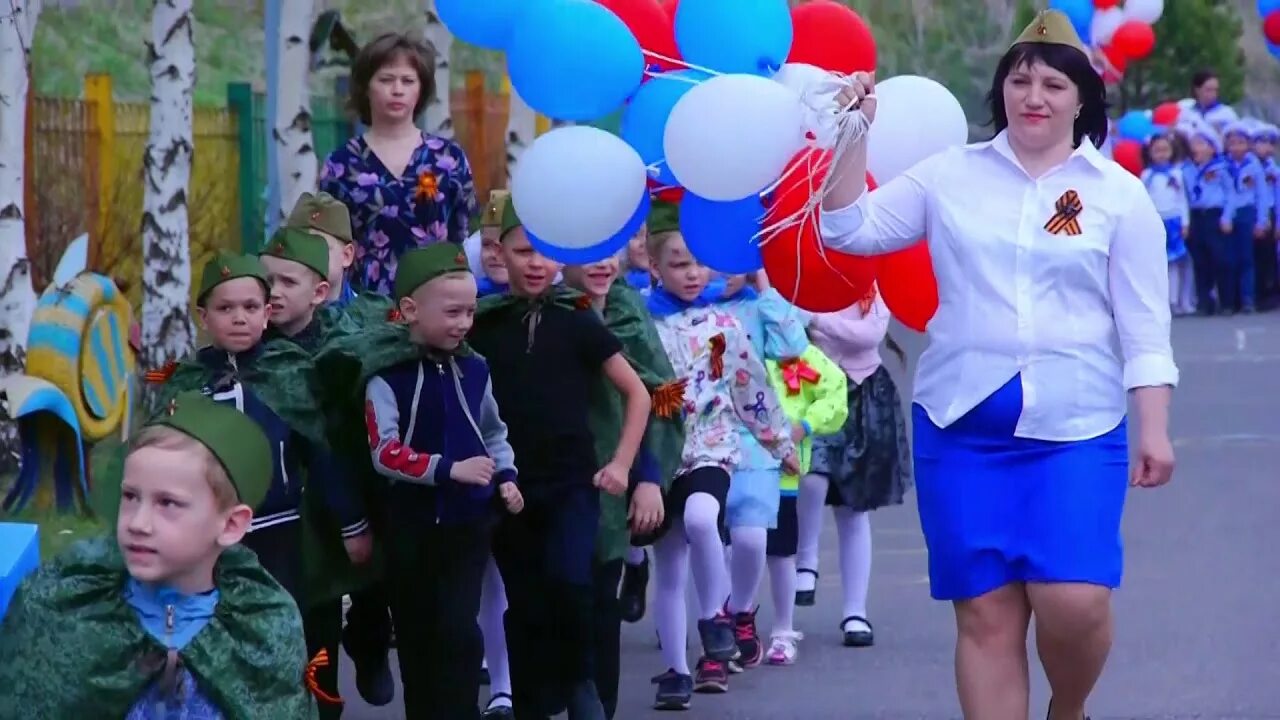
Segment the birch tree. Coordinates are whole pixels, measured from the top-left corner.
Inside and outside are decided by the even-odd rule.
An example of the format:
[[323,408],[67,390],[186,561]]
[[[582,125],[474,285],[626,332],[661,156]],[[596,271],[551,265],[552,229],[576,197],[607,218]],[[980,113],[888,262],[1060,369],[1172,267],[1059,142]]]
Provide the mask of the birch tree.
[[532,143],[536,136],[537,116],[534,110],[523,101],[508,80],[507,82],[509,101],[509,116],[506,134],[506,148],[508,183],[522,154]]
[[[0,4],[0,378],[21,372],[25,363],[25,347],[36,300],[31,279],[31,267],[26,248],[24,211],[25,125],[29,79],[30,51],[40,7],[40,0],[9,0]],[[7,467],[16,445],[16,432],[12,423],[4,423],[0,428],[0,467]]]
[[450,59],[453,43],[453,37],[436,12],[436,0],[426,0],[426,23],[424,38],[434,52],[434,75],[436,91],[434,97],[429,99],[423,115],[423,129],[432,134],[446,138],[452,138],[454,134],[450,103],[450,84],[451,80]]
[[314,15],[314,0],[282,0],[279,33],[276,39],[279,61],[279,82],[276,91],[277,105],[272,134],[279,172],[280,202],[278,219],[283,223],[303,192],[314,191],[317,183],[318,162],[314,148],[309,89],[310,52],[308,42]]
[[189,242],[188,196],[193,150],[192,108],[196,69],[193,38],[192,0],[154,0],[151,33],[147,47],[152,82],[150,128],[143,161],[144,193],[141,227],[143,246],[143,292],[142,325],[143,368],[155,369],[185,356],[195,345],[189,305],[192,269]]

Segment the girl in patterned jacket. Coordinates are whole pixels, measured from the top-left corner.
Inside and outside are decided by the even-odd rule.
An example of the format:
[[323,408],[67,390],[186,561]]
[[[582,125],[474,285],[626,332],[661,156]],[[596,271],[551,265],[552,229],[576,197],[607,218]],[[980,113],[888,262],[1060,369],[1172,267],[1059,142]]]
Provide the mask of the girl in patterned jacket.
[[798,469],[791,428],[745,331],[732,314],[711,304],[704,294],[709,272],[693,258],[678,231],[675,206],[657,202],[649,220],[648,250],[660,280],[647,302],[677,379],[685,383],[683,406],[686,436],[681,462],[666,503],[667,533],[655,543],[655,619],[668,671],[658,677],[657,708],[688,709],[694,684],[685,655],[687,624],[684,587],[691,562],[698,596],[698,628],[705,655],[698,661],[698,689],[707,692],[727,691],[727,663],[739,654],[733,631],[733,620],[722,609],[729,585],[724,557],[723,516],[732,471],[741,461],[738,427],[744,425],[792,473]]

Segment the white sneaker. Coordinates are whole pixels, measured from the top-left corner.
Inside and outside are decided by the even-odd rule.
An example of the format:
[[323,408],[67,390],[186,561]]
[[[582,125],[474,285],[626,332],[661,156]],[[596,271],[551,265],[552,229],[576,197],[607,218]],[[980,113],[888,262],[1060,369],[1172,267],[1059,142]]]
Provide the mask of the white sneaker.
[[797,631],[778,632],[771,636],[771,645],[766,656],[768,664],[776,666],[784,666],[794,664],[798,654],[798,642],[804,638],[803,633]]

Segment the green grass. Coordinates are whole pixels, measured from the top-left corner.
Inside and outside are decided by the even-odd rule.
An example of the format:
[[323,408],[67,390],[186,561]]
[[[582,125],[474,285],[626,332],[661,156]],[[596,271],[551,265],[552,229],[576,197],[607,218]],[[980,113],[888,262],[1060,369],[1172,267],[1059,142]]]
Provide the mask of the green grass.
[[39,526],[40,546],[40,557],[42,562],[48,561],[76,541],[94,536],[104,531],[104,525],[97,519],[76,514],[46,513],[25,510],[13,515],[0,515],[0,522],[32,523]]

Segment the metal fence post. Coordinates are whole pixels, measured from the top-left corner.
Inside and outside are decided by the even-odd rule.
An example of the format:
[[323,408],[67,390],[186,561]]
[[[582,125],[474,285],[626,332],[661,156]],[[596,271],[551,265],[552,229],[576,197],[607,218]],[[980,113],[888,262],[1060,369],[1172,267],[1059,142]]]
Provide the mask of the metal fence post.
[[89,73],[84,78],[84,98],[89,103],[93,130],[96,134],[97,174],[95,179],[97,203],[95,217],[90,219],[89,236],[90,240],[87,255],[87,268],[101,271],[100,263],[103,244],[106,240],[110,215],[113,210],[112,194],[118,179],[115,172],[116,142],[115,113],[112,78],[108,73]]
[[255,252],[260,244],[256,229],[258,224],[254,216],[258,207],[254,168],[255,154],[254,142],[253,93],[249,82],[228,83],[227,94],[228,107],[235,114],[237,130],[237,143],[239,155],[238,176],[238,199],[240,220],[241,248],[246,254]]

